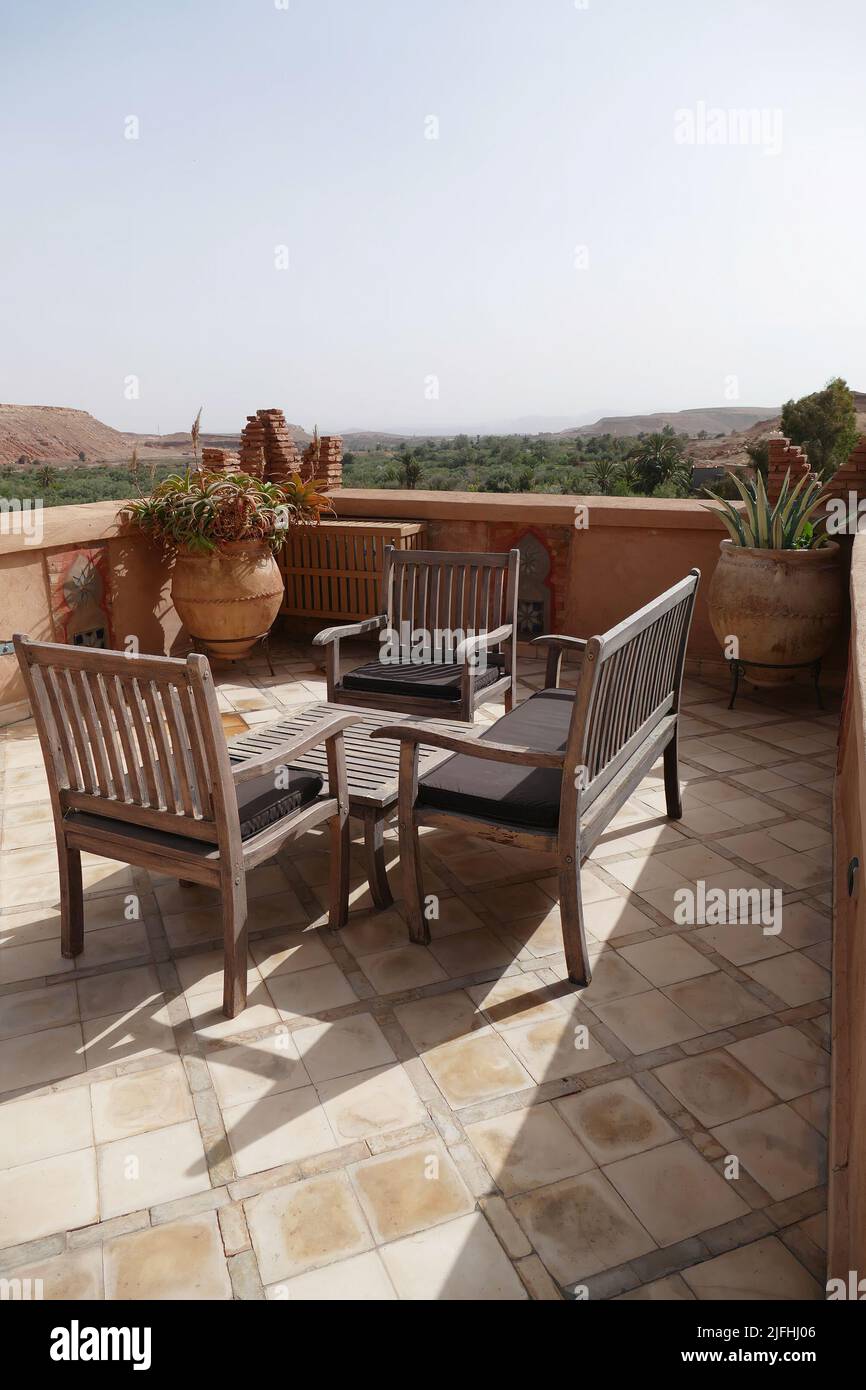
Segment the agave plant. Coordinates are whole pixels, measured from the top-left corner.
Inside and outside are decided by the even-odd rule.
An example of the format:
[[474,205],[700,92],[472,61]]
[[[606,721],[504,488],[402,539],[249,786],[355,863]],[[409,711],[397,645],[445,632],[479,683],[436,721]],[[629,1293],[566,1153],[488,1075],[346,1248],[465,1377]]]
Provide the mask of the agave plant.
[[198,553],[211,553],[222,543],[247,540],[266,540],[276,552],[284,543],[292,526],[318,524],[323,512],[331,509],[329,499],[311,482],[304,482],[296,473],[280,484],[264,481],[241,472],[188,470],[184,474],[173,474],[158,484],[151,494],[131,501],[120,511],[121,518],[148,533],[170,550],[182,547]]
[[721,518],[735,546],[773,550],[812,549],[826,544],[825,519],[812,519],[825,501],[824,490],[819,480],[808,474],[792,488],[790,484],[790,471],[786,474],[776,505],[769,502],[763,477],[759,472],[754,481],[745,482],[729,469],[728,474],[745,504],[742,512],[731,502],[706,489],[707,494],[716,505],[703,504]]

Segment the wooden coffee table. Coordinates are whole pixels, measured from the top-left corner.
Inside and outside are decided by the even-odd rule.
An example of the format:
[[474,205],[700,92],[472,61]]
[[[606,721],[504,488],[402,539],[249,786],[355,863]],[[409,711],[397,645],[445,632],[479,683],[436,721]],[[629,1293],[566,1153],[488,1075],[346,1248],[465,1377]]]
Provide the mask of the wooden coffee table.
[[[397,740],[370,738],[372,731],[389,724],[427,723],[450,733],[456,728],[453,720],[417,720],[400,713],[357,708],[361,720],[346,730],[344,736],[349,796],[350,814],[363,822],[367,877],[373,902],[380,909],[393,904],[385,863],[384,832],[387,819],[397,806],[400,746]],[[319,702],[299,707],[275,723],[256,728],[229,741],[230,760],[234,765],[256,755],[277,750],[282,743],[302,732],[309,730],[331,713],[344,713],[353,707]],[[293,760],[291,764],[314,771],[322,776],[326,794],[328,790],[326,747],[320,746]],[[421,745],[418,772],[425,773],[452,754],[446,751]],[[483,731],[459,724],[461,734]]]

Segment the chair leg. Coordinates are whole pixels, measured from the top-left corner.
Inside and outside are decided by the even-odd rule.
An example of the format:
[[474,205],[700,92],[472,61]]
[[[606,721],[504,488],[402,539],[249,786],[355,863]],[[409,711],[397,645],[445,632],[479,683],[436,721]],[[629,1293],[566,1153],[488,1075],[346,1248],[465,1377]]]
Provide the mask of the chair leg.
[[223,879],[221,886],[224,934],[224,997],[223,1010],[226,1018],[233,1018],[246,1007],[248,960],[247,904],[245,876],[242,869],[237,880],[228,876]]
[[400,829],[400,856],[403,886],[403,894],[410,939],[418,944],[427,945],[431,940],[429,925],[424,913],[424,894],[419,837],[417,827],[414,823],[407,827],[401,824]]
[[565,956],[569,979],[577,985],[588,986],[591,981],[591,970],[585,937],[580,879],[580,857],[578,852],[570,861],[561,860],[559,869],[560,911]]
[[676,730],[672,739],[665,749],[663,756],[664,780],[667,814],[670,819],[681,819],[683,812],[679,775],[678,758],[678,738]]
[[514,706],[514,690],[511,684],[505,689],[504,700],[504,705],[505,713],[510,713]]
[[349,912],[349,886],[351,838],[349,815],[342,817],[338,814],[329,821],[331,854],[330,859],[329,908],[329,929],[336,932],[347,924]]
[[80,851],[66,848],[62,843],[58,848],[60,885],[61,929],[61,953],[64,958],[75,958],[84,951],[84,911],[81,860]]

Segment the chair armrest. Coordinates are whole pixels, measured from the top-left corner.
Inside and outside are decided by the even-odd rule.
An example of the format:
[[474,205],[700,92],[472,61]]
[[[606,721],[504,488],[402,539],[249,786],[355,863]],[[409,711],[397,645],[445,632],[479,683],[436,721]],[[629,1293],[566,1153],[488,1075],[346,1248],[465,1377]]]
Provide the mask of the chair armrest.
[[341,733],[346,728],[360,721],[364,716],[356,712],[330,714],[309,730],[287,741],[277,750],[235,764],[231,771],[236,786],[292,761],[311,749]]
[[324,646],[347,637],[379,631],[386,626],[388,620],[387,615],[382,614],[378,616],[355,623],[332,627],[321,630],[312,640],[312,644]]
[[500,744],[488,739],[482,740],[474,736],[446,733],[437,728],[422,724],[385,726],[372,731],[370,738],[389,738],[403,743],[422,744],[488,760],[508,762],[530,767],[562,768],[564,764],[564,754],[537,750],[521,746]]
[[534,645],[543,645],[548,647],[545,676],[545,688],[558,688],[561,672],[562,658],[566,650],[581,652],[585,651],[587,644],[587,640],[563,635],[549,634],[532,639]]
[[455,662],[459,664],[467,663],[467,658],[474,650],[486,648],[513,637],[513,630],[511,624],[505,624],[492,630],[465,638],[456,649]]

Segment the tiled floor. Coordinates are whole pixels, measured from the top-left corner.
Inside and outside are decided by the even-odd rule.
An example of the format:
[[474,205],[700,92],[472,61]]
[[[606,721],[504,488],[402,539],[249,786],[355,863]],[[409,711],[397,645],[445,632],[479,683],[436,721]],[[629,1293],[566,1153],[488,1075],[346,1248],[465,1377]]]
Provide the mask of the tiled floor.
[[[338,940],[326,931],[327,845],[315,835],[251,876],[250,1006],[237,1020],[222,1018],[218,904],[213,894],[90,857],[87,863],[87,951],[75,964],[59,956],[56,869],[44,775],[30,724],[0,732],[3,790],[0,854],[0,1274],[41,1280],[45,1298],[504,1299],[538,1298],[809,1299],[822,1296],[830,973],[830,805],[837,717],[812,712],[809,690],[790,691],[782,703],[743,697],[732,714],[712,682],[691,680],[685,688],[683,821],[668,824],[658,769],[646,779],[584,867],[583,886],[594,967],[592,987],[578,993],[565,980],[555,879],[545,857],[436,832],[424,835],[428,889],[439,901],[429,949],[408,945],[400,909],[372,911],[357,853],[351,921]],[[303,649],[282,650],[275,679],[258,663],[220,680],[220,701],[230,735],[325,694],[322,677]],[[756,925],[676,924],[676,892],[775,887],[783,893],[780,933]],[[524,695],[543,683],[540,663],[521,663]]]

